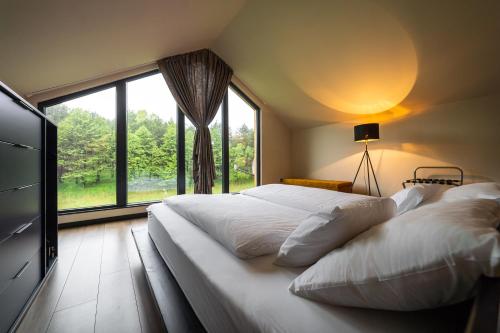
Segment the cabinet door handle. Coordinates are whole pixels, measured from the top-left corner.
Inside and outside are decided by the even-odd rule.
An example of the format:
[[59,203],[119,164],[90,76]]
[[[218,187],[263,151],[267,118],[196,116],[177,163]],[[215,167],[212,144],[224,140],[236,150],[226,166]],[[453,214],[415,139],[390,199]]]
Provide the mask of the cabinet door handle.
[[30,184],[32,185],[27,185],[14,188],[13,190],[20,190],[32,187],[33,186],[37,184]]
[[15,143],[15,144],[12,145],[17,148],[28,149],[35,149],[32,147],[27,145]]
[[27,229],[32,225],[32,222],[28,222],[30,223],[27,223],[23,225],[18,229],[13,233],[17,235],[18,235],[25,231]]
[[26,262],[16,275],[15,274],[14,279],[16,279],[20,277],[21,277],[21,275],[25,272],[29,265],[30,265],[31,261],[27,261],[29,262]]

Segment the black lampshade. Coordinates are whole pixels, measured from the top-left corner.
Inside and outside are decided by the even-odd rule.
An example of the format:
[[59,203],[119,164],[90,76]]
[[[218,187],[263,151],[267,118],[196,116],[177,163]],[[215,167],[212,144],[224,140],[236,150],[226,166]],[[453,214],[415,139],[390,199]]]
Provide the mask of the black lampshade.
[[368,124],[363,124],[355,126],[354,127],[354,141],[358,142],[359,141],[363,141],[378,140],[379,138],[379,124],[377,123],[366,123]]

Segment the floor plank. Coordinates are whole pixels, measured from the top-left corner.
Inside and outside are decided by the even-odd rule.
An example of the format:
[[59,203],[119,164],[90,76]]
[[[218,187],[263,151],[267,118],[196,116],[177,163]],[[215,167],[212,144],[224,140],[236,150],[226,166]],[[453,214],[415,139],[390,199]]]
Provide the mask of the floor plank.
[[92,301],[85,303],[62,310],[55,313],[51,321],[47,333],[66,333],[70,332],[75,333],[89,333],[94,332],[94,321],[96,309],[96,301]]
[[109,332],[113,331],[122,332],[140,332],[141,330],[131,275],[129,270],[123,270],[123,271],[112,273],[102,277],[101,282],[98,300],[96,320],[96,332]]
[[105,225],[93,225],[86,227],[85,234],[75,259],[75,262],[66,282],[65,287],[58,302],[56,310],[57,311],[73,306],[89,302],[97,299],[99,280],[101,265],[103,238]]
[[[74,229],[67,229],[60,232],[59,237],[60,241],[65,244],[64,248],[59,250],[59,257],[56,263],[53,271],[45,285],[41,290],[18,328],[17,333],[45,332],[49,325],[50,320],[55,310],[58,301],[63,289],[81,243],[83,232],[83,228],[76,228]],[[67,241],[70,237],[71,241]]]
[[95,225],[64,229],[59,232],[59,258],[53,272],[41,290],[16,332],[26,333],[33,332],[163,332],[161,318],[155,306],[154,300],[149,290],[142,266],[131,233],[132,226],[146,225],[146,218]]

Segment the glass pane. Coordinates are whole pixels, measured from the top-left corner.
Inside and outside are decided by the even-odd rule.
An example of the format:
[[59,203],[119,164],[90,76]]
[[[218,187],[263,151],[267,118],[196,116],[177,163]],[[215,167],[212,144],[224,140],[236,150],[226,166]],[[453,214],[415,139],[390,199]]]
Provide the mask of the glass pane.
[[114,87],[45,108],[46,115],[58,125],[58,204],[60,210],[116,204],[116,180],[115,176],[116,154],[116,91]]
[[127,121],[128,131],[127,135],[128,145],[128,203],[157,201],[177,193],[177,165],[176,122],[177,108],[176,103],[167,86],[161,74],[157,74],[127,82]]
[[[211,135],[215,166],[216,168],[216,177],[212,191],[214,193],[222,193],[222,136],[221,107],[220,107],[215,118],[213,120],[209,126]],[[192,156],[195,132],[195,128],[189,119],[185,118],[185,152],[186,186],[186,193],[194,193],[194,184],[192,172]]]
[[256,111],[241,98],[230,88],[228,91],[228,112],[229,134],[229,188],[230,192],[238,192],[256,185],[256,159],[255,122]]

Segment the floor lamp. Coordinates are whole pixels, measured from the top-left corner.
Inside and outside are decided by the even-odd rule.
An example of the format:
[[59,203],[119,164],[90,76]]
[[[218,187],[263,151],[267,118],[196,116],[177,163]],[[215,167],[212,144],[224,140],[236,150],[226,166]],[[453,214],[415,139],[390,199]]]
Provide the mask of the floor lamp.
[[354,126],[354,142],[365,142],[365,150],[361,161],[359,165],[355,176],[353,182],[353,186],[354,186],[360,170],[364,162],[366,163],[367,176],[368,182],[368,195],[372,195],[371,194],[370,169],[373,176],[379,196],[381,196],[378,184],[373,167],[368,150],[368,141],[373,141],[379,139],[379,123],[369,123],[365,124]]

